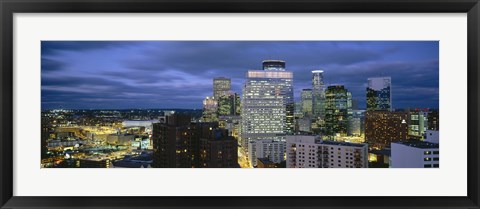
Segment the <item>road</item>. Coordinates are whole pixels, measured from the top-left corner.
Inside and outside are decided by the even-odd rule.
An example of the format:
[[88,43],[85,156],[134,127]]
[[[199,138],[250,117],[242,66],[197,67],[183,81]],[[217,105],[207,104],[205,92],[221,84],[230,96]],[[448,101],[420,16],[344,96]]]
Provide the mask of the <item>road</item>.
[[247,158],[247,156],[241,147],[238,147],[238,162],[241,168],[253,168],[250,164]]

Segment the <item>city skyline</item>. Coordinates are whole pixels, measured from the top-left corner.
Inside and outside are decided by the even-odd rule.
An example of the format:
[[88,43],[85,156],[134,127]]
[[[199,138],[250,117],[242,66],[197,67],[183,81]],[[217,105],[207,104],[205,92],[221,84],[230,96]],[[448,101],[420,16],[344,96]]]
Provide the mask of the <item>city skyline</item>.
[[97,42],[53,41],[42,41],[42,109],[64,108],[69,109],[116,109],[139,108],[172,108],[201,109],[204,97],[212,95],[212,78],[223,77],[231,78],[231,90],[240,94],[248,70],[261,70],[261,60],[270,59],[286,60],[286,70],[293,72],[293,81],[295,101],[300,101],[301,90],[311,88],[311,71],[320,69],[324,71],[325,86],[337,84],[344,85],[352,94],[352,99],[357,101],[359,108],[365,109],[366,105],[365,94],[368,77],[392,77],[393,108],[438,108],[438,41],[408,42],[353,42],[337,41],[333,42],[319,41],[147,41],[122,41],[118,42],[102,41]]

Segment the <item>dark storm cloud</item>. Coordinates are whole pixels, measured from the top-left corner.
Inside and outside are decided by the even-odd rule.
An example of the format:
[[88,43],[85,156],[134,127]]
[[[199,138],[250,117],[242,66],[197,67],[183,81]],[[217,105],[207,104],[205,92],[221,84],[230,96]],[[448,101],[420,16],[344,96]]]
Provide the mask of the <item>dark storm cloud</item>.
[[42,41],[41,44],[42,56],[45,56],[55,54],[60,54],[64,51],[85,51],[90,50],[103,49],[116,48],[131,45],[136,43],[127,41],[125,42],[111,41]]
[[46,109],[60,107],[77,108],[200,108],[204,97],[212,95],[212,77],[224,76],[232,78],[232,90],[239,93],[244,82],[246,71],[252,69],[261,69],[261,62],[265,59],[281,59],[287,61],[287,70],[294,72],[295,97],[298,99],[302,88],[311,88],[311,70],[324,69],[326,84],[344,84],[352,93],[354,99],[359,101],[360,107],[364,107],[367,77],[392,76],[393,99],[395,107],[438,107],[438,42],[312,42],[286,41],[282,42],[230,41],[169,41],[147,42],[113,42],[42,42],[42,103]]
[[41,71],[44,72],[55,71],[62,70],[66,65],[65,63],[51,59],[46,58],[42,58],[41,61]]

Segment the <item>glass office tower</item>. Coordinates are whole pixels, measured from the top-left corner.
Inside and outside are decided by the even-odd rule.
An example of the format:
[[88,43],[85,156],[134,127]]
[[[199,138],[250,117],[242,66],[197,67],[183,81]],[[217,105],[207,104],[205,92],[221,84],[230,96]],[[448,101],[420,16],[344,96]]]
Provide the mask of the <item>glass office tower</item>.
[[375,78],[368,78],[368,85],[366,90],[367,106],[367,110],[387,110],[392,111],[391,83],[391,77],[377,77]]
[[[293,73],[285,70],[285,61],[263,61],[264,70],[251,70],[247,72],[246,78],[246,82],[243,89],[242,108],[241,114],[242,116],[242,139],[245,141],[244,148],[248,148],[251,164],[256,165],[256,156],[268,157],[273,162],[278,163],[279,159],[284,159],[284,153],[277,152],[263,153],[264,152],[269,152],[268,149],[255,149],[255,145],[258,141],[262,141],[262,144],[269,143],[279,146],[278,142],[284,145],[286,135],[294,132],[294,122],[293,111],[294,107],[293,96]],[[281,154],[283,156],[275,156]]]

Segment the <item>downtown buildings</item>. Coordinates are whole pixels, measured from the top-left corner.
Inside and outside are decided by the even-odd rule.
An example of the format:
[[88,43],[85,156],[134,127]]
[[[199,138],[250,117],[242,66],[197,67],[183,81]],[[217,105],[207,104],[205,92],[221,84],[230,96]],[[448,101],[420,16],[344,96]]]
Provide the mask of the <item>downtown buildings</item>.
[[263,62],[263,70],[248,70],[246,77],[246,81],[243,89],[242,110],[242,132],[241,136],[244,143],[243,145],[247,150],[251,164],[256,165],[257,161],[257,157],[267,158],[273,162],[278,163],[284,160],[285,155],[282,151],[285,146],[285,136],[294,132],[294,125],[293,78],[293,73],[285,70],[285,62],[278,60],[267,60]]

